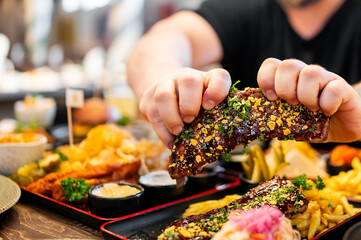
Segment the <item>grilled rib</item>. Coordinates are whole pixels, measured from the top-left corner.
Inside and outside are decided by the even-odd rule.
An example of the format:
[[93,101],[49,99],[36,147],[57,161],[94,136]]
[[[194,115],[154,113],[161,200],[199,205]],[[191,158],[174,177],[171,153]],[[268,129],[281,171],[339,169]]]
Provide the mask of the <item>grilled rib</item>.
[[263,205],[268,205],[279,209],[286,217],[290,217],[295,214],[302,213],[307,210],[308,205],[308,201],[296,186],[289,180],[283,180],[276,176],[275,177],[267,181],[252,189],[240,198],[230,203],[224,207],[215,209],[203,214],[190,216],[186,218],[173,221],[158,238],[163,240],[178,239],[193,239],[202,240],[211,239],[214,234],[220,230],[224,223],[228,221],[228,217],[231,211],[237,209],[247,210],[249,209],[258,208]]
[[330,117],[319,111],[313,112],[309,110],[302,104],[295,105],[291,105],[282,100],[273,101],[269,101],[258,88],[249,88],[242,91],[231,91],[228,97],[221,103],[211,110],[207,110],[201,109],[199,114],[193,122],[185,125],[181,133],[175,140],[171,151],[169,169],[170,176],[174,179],[181,179],[187,175],[195,174],[201,170],[204,165],[215,161],[221,156],[227,158],[231,157],[229,153],[239,144],[247,144],[256,139],[264,140],[268,140],[276,137],[282,140],[291,139],[313,142],[323,142],[327,137]]

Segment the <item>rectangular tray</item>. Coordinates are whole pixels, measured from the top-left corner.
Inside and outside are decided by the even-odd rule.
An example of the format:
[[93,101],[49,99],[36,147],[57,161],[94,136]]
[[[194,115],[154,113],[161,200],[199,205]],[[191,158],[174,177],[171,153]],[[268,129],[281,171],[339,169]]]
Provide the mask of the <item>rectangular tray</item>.
[[[228,176],[218,172],[215,176],[215,181],[212,181],[212,183],[206,183],[195,186],[188,186],[191,188],[184,195],[180,196],[180,200],[176,200],[165,202],[161,200],[144,206],[136,212],[129,214],[125,216],[120,216],[116,218],[106,218],[98,216],[93,214],[88,211],[80,209],[65,203],[61,202],[49,197],[36,193],[27,190],[21,187],[22,193],[22,199],[31,201],[32,203],[36,203],[47,208],[55,211],[63,215],[78,221],[85,224],[93,227],[98,228],[104,223],[118,219],[122,219],[128,217],[129,215],[133,216],[152,211],[156,208],[157,209],[165,207],[184,201],[184,199],[188,199],[197,198],[197,197],[223,191],[237,186],[240,184],[240,180],[237,178],[232,176]],[[147,202],[145,198],[145,202]]]
[[[106,239],[120,239],[124,240],[135,239],[139,239],[156,240],[163,230],[174,220],[180,218],[189,205],[194,203],[208,200],[219,199],[229,194],[242,194],[246,192],[244,187],[240,186],[223,191],[205,195],[201,195],[196,198],[185,199],[177,203],[161,208],[156,208],[151,211],[125,217],[103,224],[101,228],[103,235]],[[315,236],[312,240],[322,240],[341,239],[345,232],[354,224],[361,221],[361,212],[340,223],[319,235]],[[360,207],[361,203],[353,203],[356,207]]]

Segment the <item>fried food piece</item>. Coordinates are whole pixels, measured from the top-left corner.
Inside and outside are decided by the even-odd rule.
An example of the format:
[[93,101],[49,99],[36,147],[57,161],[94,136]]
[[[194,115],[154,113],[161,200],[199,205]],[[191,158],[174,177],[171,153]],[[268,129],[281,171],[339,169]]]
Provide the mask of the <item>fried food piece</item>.
[[304,105],[300,104],[294,106],[287,103],[282,100],[273,101],[269,101],[258,88],[248,88],[243,91],[231,91],[228,97],[221,103],[211,110],[207,110],[201,109],[199,114],[193,122],[185,125],[182,131],[175,140],[171,152],[169,170],[170,176],[174,179],[181,179],[187,175],[194,174],[200,171],[205,164],[215,162],[221,155],[226,159],[230,157],[230,153],[238,144],[247,144],[256,139],[267,140],[274,138],[285,140],[297,140],[313,142],[323,142],[327,137],[330,117],[319,111],[313,112],[307,109]]
[[[90,165],[83,169],[79,170],[73,170],[66,172],[51,173],[42,178],[35,182],[25,187],[26,190],[49,196],[61,201],[65,200],[65,196],[61,189],[61,180],[68,178],[84,178],[88,184],[93,186],[98,184],[105,183],[101,180],[107,180],[111,181],[122,180],[132,176],[137,173],[140,165],[140,161],[137,161],[125,164],[117,161],[109,162],[100,165],[94,166]],[[94,179],[91,181],[87,181],[89,179]]]

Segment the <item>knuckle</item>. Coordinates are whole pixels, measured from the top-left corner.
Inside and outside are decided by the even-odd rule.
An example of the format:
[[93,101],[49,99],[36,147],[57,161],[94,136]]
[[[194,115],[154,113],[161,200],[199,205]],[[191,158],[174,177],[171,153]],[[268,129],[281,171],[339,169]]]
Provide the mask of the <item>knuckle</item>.
[[301,78],[304,78],[309,80],[317,78],[321,76],[321,71],[325,70],[321,67],[316,65],[308,65],[301,70],[300,75]]
[[262,64],[263,65],[265,65],[278,66],[280,62],[280,60],[275,58],[268,58],[264,60]]
[[189,72],[184,72],[184,73],[178,76],[179,81],[183,84],[187,86],[192,86],[200,84],[201,80],[199,74],[197,74]]
[[279,63],[278,69],[282,71],[297,70],[301,67],[299,66],[303,63],[301,61],[293,59],[286,59],[288,60],[283,60],[283,61]]
[[156,103],[167,101],[168,101],[173,98],[173,94],[171,92],[164,90],[156,90],[155,94],[154,95],[154,99]]

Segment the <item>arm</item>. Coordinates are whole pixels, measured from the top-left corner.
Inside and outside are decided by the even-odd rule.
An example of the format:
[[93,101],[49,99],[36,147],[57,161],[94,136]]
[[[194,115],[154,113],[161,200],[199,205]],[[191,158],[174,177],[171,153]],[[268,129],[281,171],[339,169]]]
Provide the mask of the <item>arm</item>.
[[226,97],[231,83],[229,74],[221,69],[203,72],[188,67],[198,68],[220,60],[223,54],[220,41],[212,27],[200,16],[192,12],[180,12],[169,18],[159,22],[146,34],[140,40],[130,57],[127,63],[128,80],[130,85],[135,93],[139,103],[141,112],[151,124],[160,139],[169,147],[173,140],[173,135],[177,135],[183,127],[183,122],[191,122],[198,114],[201,104],[207,109],[212,108]]

